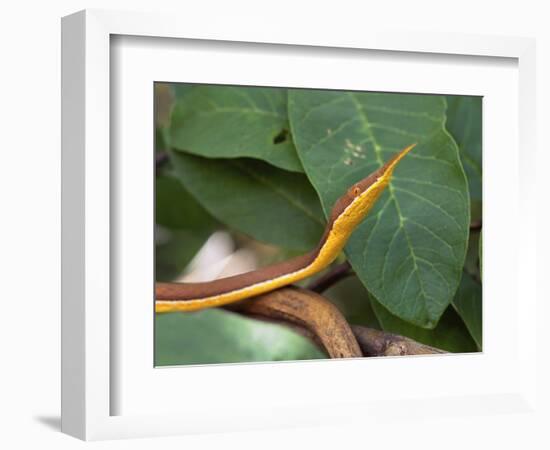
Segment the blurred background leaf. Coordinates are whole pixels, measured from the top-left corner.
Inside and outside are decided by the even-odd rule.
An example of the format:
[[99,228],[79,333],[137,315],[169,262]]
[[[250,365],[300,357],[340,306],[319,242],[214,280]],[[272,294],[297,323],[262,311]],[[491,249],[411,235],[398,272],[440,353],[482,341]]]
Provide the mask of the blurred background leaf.
[[458,289],[452,303],[456,310],[462,318],[472,337],[476,343],[478,350],[482,350],[482,289],[481,284],[472,278],[468,273],[464,272]]
[[271,361],[304,360],[328,358],[311,341],[283,326],[258,321],[246,318],[224,310],[213,309],[194,313],[183,313],[161,314],[156,316],[155,339],[155,366],[169,365]]

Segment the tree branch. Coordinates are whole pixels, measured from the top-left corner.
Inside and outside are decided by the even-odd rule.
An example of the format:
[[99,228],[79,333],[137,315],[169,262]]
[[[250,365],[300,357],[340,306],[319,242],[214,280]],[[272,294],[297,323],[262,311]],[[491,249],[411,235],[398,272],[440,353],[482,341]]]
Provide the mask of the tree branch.
[[353,274],[353,270],[351,266],[347,260],[346,261],[332,268],[331,270],[315,280],[308,285],[308,289],[314,292],[321,293],[323,292],[339,281]]
[[305,330],[305,334],[311,337],[325,349],[331,358],[340,358],[359,357],[363,356],[358,343],[350,327],[345,319],[335,306],[319,294],[297,287],[285,287],[242,302],[231,308],[245,314],[286,323]]
[[288,326],[300,334],[314,341],[317,345],[326,350],[331,358],[337,358],[410,355],[447,353],[442,350],[419,343],[406,337],[361,326],[349,325],[343,316],[333,304],[322,296],[309,290],[295,287],[285,287],[239,303],[225,308],[258,319],[278,323]]
[[385,332],[378,330],[356,325],[352,325],[352,329],[365,356],[395,356],[408,355],[431,354],[439,354],[446,353],[445,351],[419,343],[409,338],[394,334]]

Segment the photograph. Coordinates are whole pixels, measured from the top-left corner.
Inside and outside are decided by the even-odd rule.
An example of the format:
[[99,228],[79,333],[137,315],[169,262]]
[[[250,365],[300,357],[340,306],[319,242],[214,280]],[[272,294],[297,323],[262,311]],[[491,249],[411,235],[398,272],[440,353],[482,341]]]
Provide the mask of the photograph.
[[482,97],[427,92],[423,93],[334,90],[303,88],[154,82],[155,131],[154,141],[155,205],[154,367],[425,355],[448,358],[448,354],[483,352],[482,275]]

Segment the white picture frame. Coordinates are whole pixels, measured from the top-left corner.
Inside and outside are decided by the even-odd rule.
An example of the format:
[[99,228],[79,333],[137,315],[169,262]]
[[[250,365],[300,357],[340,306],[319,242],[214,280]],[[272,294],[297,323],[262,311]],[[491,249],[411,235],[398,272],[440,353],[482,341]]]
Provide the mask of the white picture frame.
[[[223,42],[254,49],[255,57],[276,58],[297,48],[304,54],[315,51],[316,59],[323,61],[323,48],[337,58],[350,52],[372,51],[406,55],[412,66],[417,59],[427,64],[438,55],[454,55],[482,64],[483,58],[504,58],[516,65],[506,82],[518,81],[511,104],[518,114],[509,127],[518,144],[502,142],[503,154],[498,171],[485,160],[486,177],[502,189],[498,192],[485,186],[484,195],[494,200],[495,207],[521,214],[524,227],[534,226],[532,186],[528,175],[535,165],[535,82],[535,48],[533,39],[432,33],[396,33],[377,29],[356,31],[330,36],[323,33],[304,35],[291,30],[267,29],[251,24],[249,28],[234,29],[223,21],[208,30],[188,18],[168,15],[93,10],[80,12],[62,19],[62,105],[63,109],[62,158],[62,431],[87,440],[328,424],[368,417],[391,421],[436,412],[441,417],[510,412],[517,414],[538,414],[534,345],[520,345],[536,341],[535,271],[512,263],[507,292],[500,291],[490,270],[500,236],[509,236],[511,250],[519,261],[535,254],[535,236],[516,233],[517,217],[497,230],[498,211],[483,224],[495,233],[484,235],[484,295],[503,294],[502,321],[511,331],[506,338],[508,357],[495,345],[491,346],[492,331],[502,338],[503,328],[488,322],[488,340],[483,355],[462,355],[458,358],[431,358],[419,363],[418,358],[387,359],[368,370],[392,383],[392,374],[404,370],[411,377],[421,377],[423,370],[465,373],[469,370],[495,371],[514,366],[489,388],[490,378],[476,388],[470,383],[455,389],[434,382],[409,395],[398,389],[391,395],[366,401],[364,397],[354,397],[353,387],[361,381],[354,375],[365,369],[362,361],[333,362],[323,366],[324,376],[336,379],[345,375],[348,387],[324,400],[316,401],[315,390],[305,391],[298,402],[276,401],[285,392],[275,389],[272,400],[251,395],[236,406],[237,399],[220,387],[219,378],[235,382],[245,374],[253,379],[275,377],[290,384],[290,380],[312,380],[316,363],[264,364],[225,368],[187,368],[187,373],[170,374],[171,369],[157,370],[153,377],[144,367],[143,355],[124,345],[129,340],[120,334],[118,319],[128,316],[114,310],[110,300],[121,281],[112,279],[112,258],[118,234],[113,233],[112,195],[116,189],[123,191],[110,149],[125,131],[112,130],[114,92],[113,66],[136,59],[137,53],[121,53],[113,47],[117,42],[162,38],[149,53],[177,42],[211,42],[211,48]],[[154,402],[168,402],[176,377],[193,379],[195,392],[210,392],[218,402],[215,409],[199,395],[189,397],[189,409],[179,412],[177,406],[165,409]],[[151,142],[136,141],[137,166],[144,168],[153,157]],[[432,89],[439,92],[454,80],[440,80],[440,86],[422,85],[421,72],[407,89],[420,92]],[[125,326],[136,337],[136,328],[152,323],[152,316],[132,316]],[[266,84],[298,86],[298,82],[282,72]],[[238,73],[223,73],[227,83],[243,82]],[[197,74],[194,82],[216,82],[220,78]],[[112,371],[118,364],[120,372],[132,373],[138,384]],[[147,74],[133,73],[137,84],[150,81]],[[141,288],[145,295],[152,295],[152,277]],[[464,93],[484,94],[472,84],[462,88]],[[148,114],[128,115],[130,120],[149,120]],[[503,185],[502,174],[513,174],[517,167],[509,185]],[[147,96],[141,98],[148,112],[153,106]],[[524,288],[521,303],[517,301],[519,282]],[[168,386],[167,391],[151,391],[152,386]],[[114,400],[123,391],[123,408]],[[493,79],[495,100],[500,80]],[[122,130],[136,122],[118,122]],[[217,49],[220,59],[227,50],[223,45]],[[153,346],[148,333],[143,345]],[[490,89],[488,75],[483,89]],[[321,78],[315,87],[326,86]],[[455,65],[453,56],[445,64]],[[163,81],[184,81],[180,79],[159,79]],[[136,398],[141,387],[143,399]],[[497,199],[504,196],[509,204]]]

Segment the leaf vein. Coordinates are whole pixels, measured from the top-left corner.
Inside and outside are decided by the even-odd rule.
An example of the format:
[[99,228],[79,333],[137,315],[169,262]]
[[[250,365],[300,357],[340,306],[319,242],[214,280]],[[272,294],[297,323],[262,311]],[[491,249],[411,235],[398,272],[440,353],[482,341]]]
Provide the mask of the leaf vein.
[[434,208],[440,211],[447,217],[453,221],[459,229],[463,228],[453,216],[440,205],[434,202],[423,196],[408,190],[397,187],[393,188],[397,191],[402,192],[409,195],[419,199],[430,205]]
[[413,178],[397,177],[393,176],[393,180],[398,181],[408,182],[423,185],[432,186],[438,188],[444,189],[449,191],[457,193],[463,199],[465,198],[461,191],[457,189],[455,189],[443,184],[435,183],[428,181],[412,179]]

